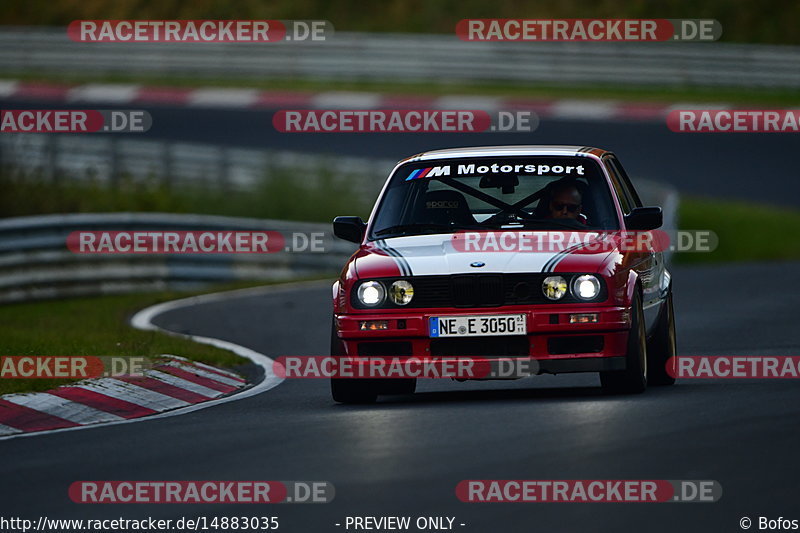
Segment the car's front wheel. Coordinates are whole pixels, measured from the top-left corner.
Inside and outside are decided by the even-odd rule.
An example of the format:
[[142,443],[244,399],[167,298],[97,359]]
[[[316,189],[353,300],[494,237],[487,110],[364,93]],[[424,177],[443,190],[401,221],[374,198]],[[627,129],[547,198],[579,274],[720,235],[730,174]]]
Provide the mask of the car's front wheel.
[[601,385],[606,392],[614,394],[631,394],[643,392],[647,386],[648,372],[647,341],[641,294],[636,289],[631,308],[631,327],[627,344],[626,369],[622,371],[600,372]]
[[670,291],[660,313],[654,333],[648,344],[649,369],[648,384],[662,386],[675,384],[675,375],[677,368],[675,323],[672,298],[672,292]]
[[[339,403],[352,404],[365,404],[374,403],[377,399],[378,395],[374,381],[369,379],[345,378],[331,378],[330,383],[333,400]],[[332,357],[339,357],[345,355],[341,340],[337,336],[335,325],[332,323],[330,351]]]

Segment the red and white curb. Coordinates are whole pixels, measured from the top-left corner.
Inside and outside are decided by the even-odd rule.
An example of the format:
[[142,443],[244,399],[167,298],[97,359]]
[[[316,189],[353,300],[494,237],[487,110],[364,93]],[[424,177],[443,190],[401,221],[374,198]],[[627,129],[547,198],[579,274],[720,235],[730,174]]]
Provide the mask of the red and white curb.
[[100,378],[81,381],[44,392],[35,393],[9,394],[0,397],[0,436],[77,427],[137,418],[208,401],[234,392],[246,386],[246,381],[234,373],[176,356],[164,355],[165,362],[143,372],[141,376],[133,377]]
[[489,112],[525,110],[534,111],[541,118],[569,120],[587,120],[662,121],[673,109],[712,108],[729,108],[728,104],[709,104],[638,102],[627,102],[608,100],[506,98],[464,95],[456,96],[397,95],[368,92],[329,91],[319,92],[274,91],[238,88],[198,88],[152,87],[135,84],[100,84],[68,85],[10,80],[0,80],[0,99],[24,99],[73,104],[158,105],[189,107],[264,109],[475,109]]
[[273,373],[273,359],[247,348],[221,339],[173,332],[157,327],[151,320],[165,312],[201,304],[252,295],[261,295],[304,287],[314,287],[321,282],[303,282],[214,293],[161,303],[144,309],[132,317],[130,324],[138,329],[155,330],[234,352],[261,367],[265,376],[260,382],[248,387],[242,378],[231,372],[176,356],[169,356],[166,363],[150,370],[144,378],[101,378],[83,381],[42,393],[11,394],[0,397],[0,440],[150,420],[180,415],[257,395],[278,386],[284,380]]

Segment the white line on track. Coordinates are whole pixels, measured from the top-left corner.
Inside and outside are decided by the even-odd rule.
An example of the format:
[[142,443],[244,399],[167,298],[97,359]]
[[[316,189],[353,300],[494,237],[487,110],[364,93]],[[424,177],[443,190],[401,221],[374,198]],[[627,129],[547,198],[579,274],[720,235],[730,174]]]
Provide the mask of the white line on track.
[[145,330],[157,330],[168,334],[231,351],[240,356],[246,358],[263,369],[265,379],[251,387],[229,396],[179,408],[154,415],[117,421],[67,428],[0,436],[0,440],[15,438],[32,437],[60,432],[79,430],[121,424],[141,422],[185,414],[218,405],[251,397],[276,387],[284,380],[273,373],[273,360],[266,356],[248,348],[224,340],[208,337],[178,333],[163,329],[151,323],[155,317],[165,312],[207,303],[242,297],[272,294],[307,288],[330,287],[330,281],[313,281],[311,282],[297,282],[278,285],[249,288],[208,294],[161,303],[141,310],[132,317],[131,324],[135,328]]

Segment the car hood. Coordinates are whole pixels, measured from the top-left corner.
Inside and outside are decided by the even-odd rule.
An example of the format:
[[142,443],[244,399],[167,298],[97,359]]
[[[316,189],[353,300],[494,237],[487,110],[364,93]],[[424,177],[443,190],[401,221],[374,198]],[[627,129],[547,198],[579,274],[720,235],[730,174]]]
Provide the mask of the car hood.
[[607,270],[611,256],[618,252],[618,248],[601,233],[580,232],[581,241],[558,240],[545,232],[539,232],[546,235],[540,236],[534,251],[495,251],[493,246],[483,246],[481,251],[464,251],[463,245],[459,245],[457,234],[444,234],[409,236],[382,239],[366,243],[355,257],[355,267],[358,278],[377,277],[491,273],[585,272],[601,273]]

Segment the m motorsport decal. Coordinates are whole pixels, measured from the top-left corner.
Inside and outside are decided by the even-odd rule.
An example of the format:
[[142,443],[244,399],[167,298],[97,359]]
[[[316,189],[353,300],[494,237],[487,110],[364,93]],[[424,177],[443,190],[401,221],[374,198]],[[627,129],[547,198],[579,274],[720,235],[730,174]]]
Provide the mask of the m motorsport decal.
[[443,166],[430,167],[414,170],[406,179],[406,181],[428,177],[445,176],[450,174],[450,166],[449,165]]
[[[468,163],[470,164],[457,164],[456,169],[456,175],[471,176],[476,175],[518,173],[536,175],[576,175],[581,176],[585,175],[585,167],[581,165],[513,164],[500,164],[496,163],[486,164]],[[447,165],[423,168],[412,171],[406,179],[407,181],[425,178],[444,176],[450,176],[452,165]]]

